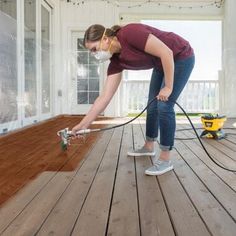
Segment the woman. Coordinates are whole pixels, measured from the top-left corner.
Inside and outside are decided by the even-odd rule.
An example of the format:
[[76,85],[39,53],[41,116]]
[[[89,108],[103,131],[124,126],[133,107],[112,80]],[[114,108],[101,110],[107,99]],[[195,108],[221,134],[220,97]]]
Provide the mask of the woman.
[[128,152],[128,155],[135,156],[155,155],[154,143],[157,139],[158,133],[158,129],[160,129],[160,147],[161,151],[157,160],[152,167],[149,168],[144,172],[148,175],[159,175],[164,173],[173,169],[173,166],[170,160],[170,152],[174,144],[174,139],[176,124],[174,109],[174,101],[176,101],[188,80],[194,65],[195,58],[193,50],[188,42],[181,37],[173,33],[167,32],[142,24],[129,24],[122,27],[118,26],[114,26],[110,29],[100,25],[93,25],[88,28],[84,36],[84,45],[98,60],[103,61],[110,59],[105,85],[101,95],[97,99],[88,113],[79,124],[72,129],[72,133],[75,135],[76,131],[87,128],[106,107],[115,93],[121,80],[121,74],[124,69],[136,70],[140,70],[153,68],[149,91],[148,102],[155,97],[158,99],[150,105],[147,110],[146,127],[146,140],[144,146],[140,149]]

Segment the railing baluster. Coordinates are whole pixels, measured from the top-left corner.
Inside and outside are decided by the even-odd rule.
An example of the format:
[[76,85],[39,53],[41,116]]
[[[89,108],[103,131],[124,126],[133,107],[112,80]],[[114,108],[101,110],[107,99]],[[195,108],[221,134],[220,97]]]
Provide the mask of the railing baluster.
[[[219,80],[190,80],[186,86],[178,101],[186,110],[187,112],[192,113],[206,113],[210,112],[214,113],[218,112],[219,108]],[[124,80],[124,96],[123,103],[124,101],[123,107],[127,109],[126,113],[137,113],[141,111],[146,105],[148,96],[149,85],[150,81],[148,80]],[[176,106],[176,112],[181,112]]]

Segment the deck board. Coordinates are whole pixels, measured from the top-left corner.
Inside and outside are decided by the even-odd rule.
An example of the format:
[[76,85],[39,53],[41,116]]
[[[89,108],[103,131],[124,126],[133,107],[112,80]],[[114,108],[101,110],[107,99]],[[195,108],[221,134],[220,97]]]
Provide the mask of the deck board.
[[118,163],[120,147],[120,143],[122,139],[122,128],[115,130],[111,139],[108,147],[105,153],[102,161],[94,180],[83,207],[78,218],[73,230],[72,235],[105,235],[106,231],[107,224],[110,207],[115,176],[117,164]]
[[[140,219],[141,235],[163,235],[170,236],[175,235],[170,216],[167,208],[159,185],[156,178],[150,177],[146,177],[144,173],[145,169],[152,165],[151,156],[150,158],[140,157],[135,158],[137,177],[137,182],[139,203],[140,213]],[[134,148],[139,148],[143,145],[144,139],[141,127],[138,125],[133,125]]]
[[132,143],[132,126],[127,126],[124,130],[121,146],[120,155],[116,176],[116,179],[114,189],[114,193],[112,201],[112,205],[110,213],[107,235],[118,235],[116,236],[125,235],[136,236],[140,235],[139,218],[139,214],[137,194],[136,187],[136,176],[134,163],[134,159],[126,156],[127,151],[133,147]]
[[[2,171],[0,176],[1,196],[7,196],[7,189],[11,189],[13,196],[0,207],[0,235],[23,235],[27,236],[38,235],[52,235],[61,236],[74,235],[84,236],[117,235],[170,236],[177,235],[186,236],[193,235],[234,236],[236,231],[236,174],[221,169],[212,162],[206,155],[199,144],[198,140],[176,140],[172,156],[174,170],[158,177],[145,175],[144,171],[156,160],[152,157],[129,158],[126,154],[129,149],[140,147],[144,141],[145,126],[137,122],[122,128],[101,133],[97,136],[89,135],[85,144],[74,143],[68,151],[63,153],[57,148],[59,142],[55,139],[48,143],[44,140],[40,140],[40,135],[50,135],[52,131],[43,131],[42,127],[36,126],[25,130],[23,137],[32,136],[25,143],[19,133],[14,134],[14,139],[9,135],[7,139],[0,139],[0,153],[4,154],[4,147],[11,147],[10,142],[17,147],[17,151],[11,150],[5,155],[0,157],[1,161],[0,170],[6,171],[14,162],[18,165],[9,172],[9,180]],[[231,168],[235,167],[236,136],[229,136],[225,139],[220,141],[210,140],[203,140],[204,144],[216,160]],[[69,117],[60,118],[58,123],[54,120],[47,121],[54,132],[68,123],[71,127],[75,122],[75,118]],[[177,136],[183,138],[192,137],[193,133],[187,130],[179,132]],[[20,159],[15,153],[25,153],[25,159]],[[177,128],[186,128],[190,125],[178,124]],[[232,124],[236,120],[230,120],[228,125]],[[40,157],[35,161],[37,152]],[[40,172],[36,172],[36,168],[40,168]],[[37,148],[39,141],[42,145]],[[236,129],[229,132],[236,133]],[[31,145],[30,149],[27,144]]]

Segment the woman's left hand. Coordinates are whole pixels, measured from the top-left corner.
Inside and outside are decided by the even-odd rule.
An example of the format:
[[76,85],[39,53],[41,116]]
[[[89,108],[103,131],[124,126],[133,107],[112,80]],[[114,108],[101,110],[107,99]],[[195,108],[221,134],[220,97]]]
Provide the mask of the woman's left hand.
[[172,92],[172,89],[171,89],[167,87],[163,87],[160,91],[158,95],[157,94],[157,99],[163,101],[168,101],[168,98]]

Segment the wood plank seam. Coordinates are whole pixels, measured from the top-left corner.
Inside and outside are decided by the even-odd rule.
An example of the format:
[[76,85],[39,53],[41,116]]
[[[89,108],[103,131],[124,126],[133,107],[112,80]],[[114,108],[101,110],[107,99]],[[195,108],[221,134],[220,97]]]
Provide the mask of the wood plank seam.
[[[207,192],[208,190],[208,192],[212,198],[216,200],[216,204],[219,204],[219,206],[222,207],[222,210],[224,209],[225,211],[225,209],[226,208],[221,206],[223,205],[218,203],[220,202],[215,198],[214,192],[213,194],[208,187],[202,182],[201,178],[199,178],[199,176],[191,169],[193,168],[189,168],[189,165],[186,164],[186,162],[181,154],[178,155],[180,156],[182,161],[184,162],[186,166],[188,166],[189,170],[192,171],[193,175],[198,179],[199,183],[201,183],[205,188]],[[206,219],[205,221],[202,215],[201,217],[201,214],[198,209],[188,192],[178,175],[176,172],[177,177],[178,177],[181,184],[185,190],[187,195],[189,195],[189,197],[194,205],[195,206],[196,206],[197,211],[199,214],[199,216],[203,219],[203,223],[204,221],[208,230],[209,229],[211,233],[213,233],[209,227],[209,221],[207,224]],[[227,211],[224,212],[228,214],[225,215],[229,216],[229,220],[230,218],[232,221],[232,217],[231,219],[230,216]],[[206,218],[206,215],[205,216]]]
[[[193,149],[189,149],[191,148],[183,141],[181,141],[190,151],[191,152],[198,158],[200,162],[201,162],[209,169],[217,176],[230,188],[235,192],[235,189],[231,188],[233,187],[229,185],[220,175],[220,174],[215,171],[213,167],[209,166],[209,164],[207,164],[207,161],[202,160]],[[216,165],[214,164],[215,169],[221,171],[222,171],[229,174],[230,175],[235,175],[235,173],[232,173],[226,172]],[[199,149],[200,150],[205,153],[201,147],[200,145],[201,144],[197,145]],[[189,136],[184,133],[184,136],[187,137]],[[212,160],[209,160],[212,165],[214,163],[210,161]],[[192,141],[195,143],[196,143],[196,141]]]
[[[236,163],[234,162],[236,161],[227,154],[221,150],[212,145],[210,141],[209,140],[205,140],[204,146],[207,148],[211,149],[215,149],[215,148],[220,152],[226,156],[229,157],[230,160],[232,160],[232,163]],[[217,158],[215,158],[217,162],[218,162],[223,166],[227,168],[226,164]],[[197,145],[202,148],[202,147],[198,140],[194,140],[192,141],[196,143],[196,145]],[[186,131],[187,135],[188,134],[192,133],[190,131]],[[234,172],[232,173],[236,175],[236,173]],[[210,140],[213,141],[215,140]]]
[[[197,208],[195,204],[191,198],[191,197],[187,191],[179,177],[176,172],[177,171],[174,171],[175,175],[182,187],[188,197],[192,204],[198,215],[201,219],[208,231],[211,235],[212,235],[211,231],[208,226],[207,223],[202,216]],[[180,154],[178,153],[181,157],[183,160],[184,160]],[[191,170],[193,171],[192,168]],[[186,162],[185,163],[186,165]]]
[[[236,221],[236,220],[233,216],[229,211],[215,195],[209,187],[200,177],[197,173],[190,165],[181,154],[178,150],[179,149],[175,148],[176,152],[182,157],[182,159],[185,163],[197,177],[199,180],[211,194],[215,199],[221,206],[229,215],[232,219],[235,223]],[[197,155],[193,152],[192,151],[187,144],[186,145],[184,141],[177,141],[177,143],[180,142],[191,152],[192,152],[194,156],[198,157],[198,155]],[[235,190],[234,190],[223,180],[216,174],[217,177],[227,186],[235,193]],[[207,169],[208,168],[211,172],[211,169],[207,166],[205,165]],[[204,162],[202,163],[206,164]],[[201,159],[200,160],[201,162]]]
[[[36,232],[35,234],[37,234],[39,232],[43,225],[46,221],[51,213],[54,209],[57,204],[60,200],[63,195],[67,190],[70,186],[73,181],[74,178],[73,177],[65,189],[62,193],[58,200],[54,203],[56,204],[54,205],[49,213],[45,218],[45,219],[40,227]],[[81,165],[75,173],[74,177],[75,176],[76,176],[81,168],[82,166],[85,162],[89,156],[89,155],[94,147],[95,147],[97,142],[99,141],[97,140],[90,149],[85,158],[84,159],[83,163],[81,163]],[[92,182],[89,188],[88,193],[93,183],[93,181]],[[98,169],[97,167],[96,174]],[[96,177],[92,178],[94,179]],[[108,147],[108,144],[107,145]],[[87,198],[87,195],[86,196]]]
[[122,127],[122,132],[120,144],[118,155],[116,166],[114,179],[113,182],[113,186],[111,195],[109,208],[106,226],[105,235],[109,234],[108,233],[109,224],[110,220],[112,205],[113,202],[114,192],[116,184],[117,172],[120,159],[120,155],[123,138],[124,132],[124,127]]
[[[164,202],[167,212],[168,216],[170,220],[171,225],[173,229],[175,235],[177,235],[177,231],[176,227],[174,223],[174,221],[170,212],[170,209],[169,208],[166,200],[161,186],[159,180],[157,176],[155,178],[158,186],[160,190],[162,198]],[[140,127],[142,134],[144,142],[145,140],[144,128],[143,125],[139,122]],[[152,164],[154,164],[153,161],[153,160],[150,156],[149,158]]]
[[[95,184],[94,184],[97,179],[98,171],[95,176],[93,181],[94,181],[92,186],[91,184],[91,188],[87,195],[82,207],[81,208],[79,215],[78,215],[71,231],[70,235],[74,235],[76,230],[77,230],[78,225],[81,221],[78,219],[81,218],[82,212],[85,208],[85,204],[90,200],[89,197],[90,194],[91,196],[92,187],[93,189]],[[118,139],[120,135],[121,138],[122,136],[123,135],[119,134],[120,130],[115,130],[115,128],[112,136],[109,142],[109,144],[104,152],[103,157],[104,157],[101,162],[101,164],[98,168],[99,173],[103,173],[99,171],[101,170],[99,169],[104,168],[103,163],[104,165],[104,161],[105,155],[107,159],[107,156],[108,154],[110,149],[112,148],[110,146],[112,141],[113,143],[118,135]],[[120,150],[120,146],[118,149],[118,154]],[[106,230],[106,226],[105,225],[105,229],[104,232]],[[116,163],[115,167],[117,165]],[[107,218],[106,221],[107,223]],[[109,210],[109,206],[108,209]],[[107,212],[109,213],[109,211]],[[118,159],[118,156],[117,157]],[[110,207],[110,204],[109,205]],[[108,217],[108,214],[107,215]]]
[[[64,211],[65,204],[69,209],[66,209],[66,215],[69,219],[71,216],[70,222],[71,226],[63,222],[60,226],[64,230],[63,232],[65,235],[69,235],[73,226],[73,222],[77,220],[77,215],[80,214],[82,207],[84,203],[84,200],[90,190],[94,180],[94,176],[97,172],[97,166],[101,161],[108,146],[112,135],[115,132],[111,131],[108,131],[105,136],[103,133],[103,140],[98,142],[95,148],[90,152],[89,157],[85,160],[87,160],[84,164],[76,174],[68,187],[68,191],[63,193],[57,203],[52,210],[50,215],[49,213],[47,219],[43,222],[45,223],[41,225],[41,229],[38,230],[37,235],[44,235],[54,233],[54,234],[63,233],[59,230],[58,232],[58,226],[54,224],[55,220],[57,221],[62,215]],[[73,208],[76,212],[76,213],[69,210],[72,206],[68,201],[70,193],[77,196],[77,191],[73,190],[83,189],[86,193],[75,199],[81,201],[76,205],[80,205]],[[88,169],[96,167],[90,176],[84,177],[83,175]],[[97,159],[91,161],[92,157]],[[85,184],[84,181],[88,181]],[[74,218],[74,213],[76,215]],[[76,186],[79,185],[79,187]]]
[[[175,235],[177,235],[177,230],[175,226],[174,221],[170,212],[170,210],[165,198],[164,194],[159,181],[158,177],[157,176],[155,177],[157,185],[160,190],[161,196],[164,202],[165,206],[170,222],[170,223]],[[142,125],[139,121],[139,125],[142,133],[143,141],[145,141],[144,126],[145,125]],[[149,159],[153,166],[154,162],[153,164],[153,160],[150,156]]]
[[[173,228],[176,235],[178,235],[178,231],[175,225],[174,220],[172,217],[171,212],[168,205],[163,189],[160,183],[160,178],[162,178],[162,176],[156,176],[156,180],[159,187],[164,200],[171,223]],[[197,209],[192,201],[192,200],[186,190],[183,186],[181,182],[177,176],[177,175],[174,169],[173,168],[173,172],[175,176],[183,190],[186,195],[192,206],[195,210],[198,216],[200,216],[200,215]],[[200,218],[201,220],[204,225],[206,225],[201,216]],[[206,228],[210,235],[211,234],[208,228],[206,226]],[[157,143],[159,144],[159,142],[157,139]],[[151,158],[151,160],[153,164],[153,160]],[[142,131],[143,133],[144,136],[144,131]],[[143,129],[142,125],[141,128]]]
[[[140,203],[139,196],[138,186],[137,173],[137,166],[135,157],[133,157],[134,161],[135,173],[136,187],[137,201],[138,211],[139,219],[139,223],[140,235],[142,235],[142,228],[140,214],[140,206],[139,201]],[[133,149],[135,148],[134,139],[134,134],[133,125],[131,126],[132,128],[132,135],[133,145]]]
[[[27,207],[43,190],[58,174],[66,165],[67,164],[79,153],[75,152],[70,156],[56,172],[52,174],[51,178],[47,181],[45,185],[43,185],[40,189],[34,196],[25,206],[12,220],[4,229],[5,230],[2,230],[1,234],[5,232],[7,229],[17,218]],[[77,173],[84,163],[89,155],[89,154],[94,147],[96,143],[97,143],[99,139],[97,139],[93,144],[86,156],[82,161],[79,166],[77,171],[75,172]],[[71,182],[73,179],[72,177]],[[67,185],[66,189],[68,187]]]
[[[107,144],[106,148],[105,148],[101,159],[98,166],[97,166],[94,176],[87,192],[83,202],[81,208],[75,221],[72,228],[71,232],[70,236],[71,235],[73,231],[79,217],[86,201],[89,193],[93,184],[99,169],[99,167],[100,167],[104,157],[106,151],[110,143],[111,139],[111,137],[109,141]],[[114,130],[112,133],[113,136],[114,132]]]
[[[201,183],[202,183],[215,199],[221,206],[229,215],[235,223],[236,221],[236,220],[228,210],[226,207],[225,209],[225,207],[218,198],[217,199],[215,195],[212,191],[199,176],[196,172],[182,156],[176,148],[175,149],[182,158],[185,163],[197,177]],[[230,187],[229,185],[222,180],[226,185]],[[187,196],[188,195],[187,191],[185,190],[186,192]],[[185,189],[184,187],[183,185],[184,190]],[[192,202],[191,198],[190,199]],[[176,175],[176,172],[175,173]]]

